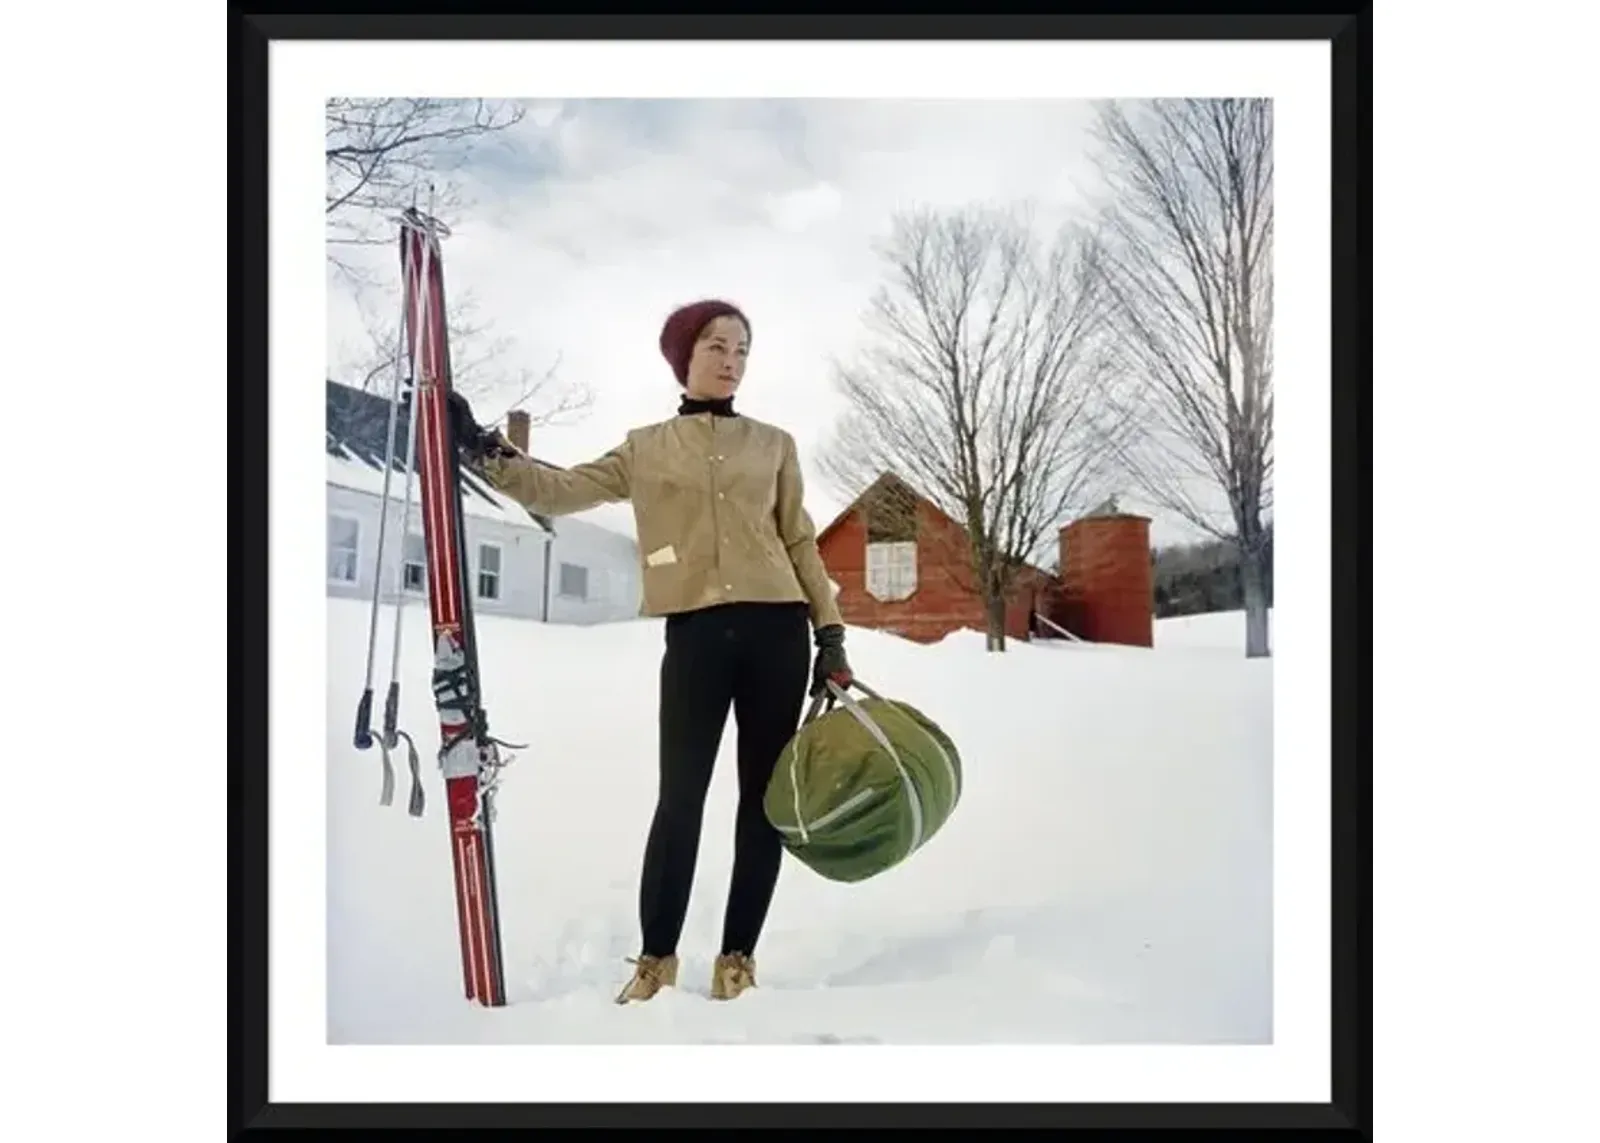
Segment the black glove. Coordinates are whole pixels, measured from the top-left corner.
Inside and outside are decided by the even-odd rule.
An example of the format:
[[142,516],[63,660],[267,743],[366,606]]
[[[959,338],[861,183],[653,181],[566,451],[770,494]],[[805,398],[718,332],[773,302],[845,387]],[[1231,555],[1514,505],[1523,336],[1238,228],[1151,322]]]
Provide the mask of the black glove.
[[814,661],[810,694],[814,697],[824,692],[830,679],[841,687],[847,688],[853,680],[853,675],[844,650],[845,628],[841,625],[828,625],[816,630],[814,637],[818,652]]
[[446,395],[446,408],[451,436],[460,451],[470,457],[481,453],[485,432],[477,423],[467,398],[457,390],[451,389]]
[[486,430],[476,422],[468,400],[459,391],[452,389],[447,393],[446,406],[452,438],[464,460],[469,463],[478,463],[490,455],[509,455],[513,450],[497,431]]

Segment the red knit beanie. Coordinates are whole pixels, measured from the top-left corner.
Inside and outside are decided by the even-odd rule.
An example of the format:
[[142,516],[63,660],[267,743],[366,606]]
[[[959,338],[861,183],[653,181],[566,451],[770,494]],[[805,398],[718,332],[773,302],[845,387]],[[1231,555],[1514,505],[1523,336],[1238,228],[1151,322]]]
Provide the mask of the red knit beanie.
[[660,334],[660,349],[673,371],[680,385],[686,385],[688,366],[697,337],[707,324],[721,316],[736,316],[744,324],[748,335],[751,323],[741,309],[729,302],[711,299],[680,307],[667,317]]

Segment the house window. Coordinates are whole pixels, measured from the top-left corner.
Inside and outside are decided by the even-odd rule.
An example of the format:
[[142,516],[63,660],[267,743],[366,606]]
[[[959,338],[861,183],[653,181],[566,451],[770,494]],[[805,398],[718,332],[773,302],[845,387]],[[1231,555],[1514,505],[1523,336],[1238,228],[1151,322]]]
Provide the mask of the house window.
[[423,591],[426,583],[426,557],[423,537],[413,533],[405,536],[402,566],[402,586],[405,591],[419,593]]
[[906,488],[892,482],[877,491],[866,507],[866,588],[869,594],[882,601],[900,601],[910,597],[917,588],[918,522],[917,500]]
[[328,519],[328,579],[340,582],[353,583],[357,580],[358,565],[359,521],[353,517],[330,515]]
[[491,544],[479,544],[478,596],[483,599],[496,600],[500,598],[499,587],[501,567],[499,546]]
[[563,597],[584,600],[588,598],[589,575],[588,569],[582,566],[562,562],[559,567],[558,594]]

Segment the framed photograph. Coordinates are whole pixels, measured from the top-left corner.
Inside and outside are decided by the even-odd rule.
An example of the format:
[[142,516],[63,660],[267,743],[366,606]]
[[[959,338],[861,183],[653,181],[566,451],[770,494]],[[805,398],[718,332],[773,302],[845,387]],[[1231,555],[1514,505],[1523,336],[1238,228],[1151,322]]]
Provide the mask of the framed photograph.
[[1370,1132],[1371,10],[1315,15],[662,16],[288,15],[230,10],[229,252],[231,468],[270,474],[235,500],[251,519],[230,572],[257,603],[229,621],[270,652],[266,705],[236,708],[228,758],[230,1134],[286,1127],[1159,1127]]

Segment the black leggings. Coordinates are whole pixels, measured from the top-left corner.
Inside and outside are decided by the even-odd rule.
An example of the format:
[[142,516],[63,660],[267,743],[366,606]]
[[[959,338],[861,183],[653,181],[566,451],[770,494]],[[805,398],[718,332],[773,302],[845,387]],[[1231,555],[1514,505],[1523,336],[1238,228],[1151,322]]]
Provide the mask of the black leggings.
[[647,843],[640,886],[641,952],[658,957],[675,953],[685,919],[699,849],[704,805],[730,707],[736,720],[739,797],[733,867],[726,908],[721,952],[753,955],[774,891],[782,856],[780,837],[764,816],[763,796],[782,750],[797,729],[810,678],[809,616],[804,605],[735,604],[669,617],[660,680],[658,800]]

